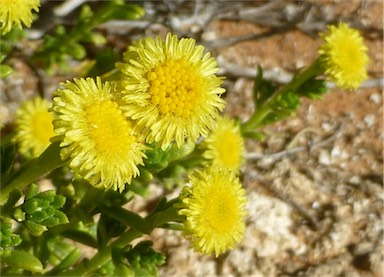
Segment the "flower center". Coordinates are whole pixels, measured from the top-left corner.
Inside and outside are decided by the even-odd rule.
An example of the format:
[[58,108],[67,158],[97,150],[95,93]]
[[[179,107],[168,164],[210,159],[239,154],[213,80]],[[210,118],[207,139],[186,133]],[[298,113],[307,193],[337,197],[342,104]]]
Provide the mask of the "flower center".
[[132,131],[132,124],[126,118],[115,102],[108,100],[101,102],[92,104],[85,109],[89,128],[89,136],[95,143],[95,150],[102,156],[112,160],[116,160],[116,158],[124,158],[131,149],[132,145],[135,141],[135,136],[131,135]]
[[49,143],[50,138],[54,136],[55,134],[52,122],[53,118],[53,115],[47,111],[37,112],[34,116],[32,120],[32,132],[35,138],[36,137],[42,143]]
[[345,39],[344,41],[340,42],[339,55],[340,58],[339,65],[341,67],[346,71],[348,72],[359,71],[360,68],[364,66],[364,65],[361,58],[362,57],[360,49],[358,45],[356,45],[355,41],[350,41],[352,40]]
[[152,104],[157,106],[161,114],[171,114],[178,117],[187,117],[191,114],[192,110],[202,102],[203,95],[201,92],[201,78],[195,68],[182,59],[177,60],[168,60],[158,66],[146,74],[149,81],[150,86],[149,90],[151,95],[151,100]]
[[237,200],[235,196],[231,193],[232,191],[226,188],[220,189],[217,192],[217,187],[215,187],[215,190],[207,196],[211,198],[207,201],[207,205],[204,210],[206,211],[206,215],[205,219],[208,225],[216,231],[220,233],[226,233],[233,229],[235,223],[238,216],[236,205],[237,205]]

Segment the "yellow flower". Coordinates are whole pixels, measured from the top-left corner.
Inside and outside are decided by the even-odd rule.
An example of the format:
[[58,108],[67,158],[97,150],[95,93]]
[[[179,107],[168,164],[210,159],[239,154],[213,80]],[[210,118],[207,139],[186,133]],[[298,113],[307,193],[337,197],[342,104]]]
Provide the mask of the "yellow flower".
[[233,173],[220,169],[211,167],[201,171],[196,171],[190,178],[191,187],[185,187],[180,197],[181,201],[179,214],[186,216],[185,225],[185,233],[187,238],[190,239],[196,251],[209,255],[215,253],[216,257],[229,249],[233,249],[236,242],[239,242],[243,237],[245,226],[244,220],[247,213],[245,209],[246,202],[245,191]]
[[126,183],[130,183],[132,178],[137,176],[139,172],[137,165],[143,165],[144,152],[146,148],[134,132],[132,122],[126,118],[114,93],[114,86],[106,81],[104,85],[98,76],[95,80],[91,78],[83,79],[75,79],[71,82],[62,83],[63,88],[56,91],[53,106],[56,118],[53,122],[55,130],[62,140],[61,145],[61,155],[63,160],[70,158],[69,166],[77,173],[96,187],[102,187],[123,190]]
[[0,30],[3,35],[9,32],[13,27],[17,27],[22,28],[22,23],[28,27],[30,27],[33,20],[32,10],[39,12],[40,0],[0,0]]
[[232,171],[236,173],[239,172],[241,166],[243,161],[245,148],[244,147],[244,141],[241,135],[240,128],[238,124],[233,120],[224,117],[220,117],[217,121],[217,125],[203,143],[203,147],[207,149],[203,154],[203,157],[209,160],[211,160],[212,166],[219,167]]
[[348,89],[357,89],[367,77],[367,66],[369,62],[369,58],[367,54],[368,49],[364,44],[363,39],[357,30],[352,29],[346,23],[339,23],[339,26],[329,26],[328,28],[329,34],[320,34],[325,41],[325,42],[319,49],[320,56],[325,69],[325,73],[331,81],[335,81],[338,87]]
[[164,42],[159,36],[155,39],[148,38],[140,40],[128,48],[123,59],[124,63],[118,63],[117,67],[124,73],[124,83],[123,98],[126,103],[124,107],[128,116],[137,121],[137,127],[145,134],[147,143],[158,142],[164,151],[172,142],[176,142],[177,147],[181,147],[186,142],[195,143],[200,135],[207,135],[209,130],[214,126],[218,112],[224,108],[225,101],[219,96],[226,91],[220,87],[223,80],[214,74],[218,72],[217,63],[208,53],[203,55],[204,46],[195,46],[195,39],[178,39],[176,35],[168,34]]
[[37,97],[32,100],[24,102],[16,111],[16,134],[14,139],[19,145],[19,151],[24,155],[28,157],[34,158],[40,155],[50,144],[50,138],[55,135],[52,122],[54,116],[48,110],[52,104],[48,100]]

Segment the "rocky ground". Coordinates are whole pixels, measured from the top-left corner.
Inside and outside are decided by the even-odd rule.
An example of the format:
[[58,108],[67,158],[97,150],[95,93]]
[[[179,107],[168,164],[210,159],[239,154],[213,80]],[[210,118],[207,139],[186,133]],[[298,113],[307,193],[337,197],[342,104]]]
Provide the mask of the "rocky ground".
[[[128,40],[146,35],[161,34],[172,31],[181,36],[191,36],[207,47],[218,60],[222,75],[226,76],[226,113],[246,121],[252,111],[252,79],[255,75],[257,65],[261,65],[269,79],[281,84],[286,83],[297,69],[309,64],[317,56],[317,48],[321,42],[317,33],[324,31],[327,24],[343,21],[360,30],[367,44],[371,61],[369,68],[369,79],[358,91],[348,92],[334,88],[320,101],[304,100],[296,115],[286,120],[263,128],[268,137],[263,142],[247,141],[247,160],[243,168],[242,180],[249,197],[246,236],[236,249],[216,259],[195,254],[190,248],[188,243],[178,232],[157,230],[151,236],[157,249],[163,251],[167,257],[167,262],[161,269],[161,276],[368,276],[383,276],[383,93],[383,2],[371,0],[359,1],[180,1],[148,1],[143,4],[148,13],[140,22],[143,27],[132,26],[129,22],[116,30],[113,24],[105,24],[101,28],[115,39],[117,48],[125,47]],[[21,60],[14,59],[13,64],[21,70],[2,82],[0,115],[7,123],[12,120],[14,110],[23,99],[29,98],[37,93],[38,81],[32,69]],[[42,79],[48,88],[57,86],[57,80],[68,76]],[[144,211],[146,202],[139,198],[132,207]],[[163,193],[162,189],[154,184],[152,191],[153,197]],[[61,3],[46,3],[56,7]]]

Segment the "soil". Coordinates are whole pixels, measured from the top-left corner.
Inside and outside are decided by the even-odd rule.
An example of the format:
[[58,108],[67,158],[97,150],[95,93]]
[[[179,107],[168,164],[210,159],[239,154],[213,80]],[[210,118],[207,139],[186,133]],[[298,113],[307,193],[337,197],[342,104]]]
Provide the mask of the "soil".
[[[132,37],[166,33],[169,29],[180,35],[191,35],[208,48],[219,62],[221,73],[226,76],[225,84],[227,105],[225,113],[244,121],[252,114],[252,81],[257,65],[261,65],[272,81],[282,84],[297,70],[311,63],[317,54],[317,47],[322,43],[317,33],[324,32],[326,24],[345,21],[360,30],[370,51],[369,79],[359,90],[348,92],[333,87],[322,99],[317,101],[304,99],[295,116],[263,128],[266,137],[265,141],[246,140],[247,159],[242,171],[243,184],[247,192],[249,214],[244,238],[237,248],[216,259],[194,253],[189,244],[178,232],[159,229],[150,234],[156,249],[166,254],[167,262],[160,269],[160,276],[346,276],[383,276],[383,137],[383,2],[371,0],[363,1],[223,1],[219,11],[213,12],[219,5],[215,2],[197,2],[179,1],[147,2],[144,7],[151,12],[144,18],[151,23],[149,27],[128,32]],[[14,74],[0,82],[1,91],[0,119],[6,124],[12,121],[15,110],[21,101],[37,94],[40,82],[33,71],[23,60],[15,58],[11,61],[16,69]],[[70,76],[43,77],[43,81],[47,91],[52,91],[59,81]],[[116,40],[116,48],[122,47],[123,36],[106,25],[107,33]],[[137,198],[131,207],[145,213],[147,201]],[[227,38],[252,35],[253,39],[226,45]],[[165,192],[155,184],[151,186],[151,197],[155,198]],[[190,16],[194,10],[196,17]]]

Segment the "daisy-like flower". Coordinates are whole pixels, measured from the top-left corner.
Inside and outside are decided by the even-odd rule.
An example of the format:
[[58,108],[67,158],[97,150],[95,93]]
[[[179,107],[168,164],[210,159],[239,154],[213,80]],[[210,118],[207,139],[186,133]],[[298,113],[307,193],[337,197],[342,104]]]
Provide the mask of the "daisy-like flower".
[[32,100],[24,102],[16,111],[16,133],[14,140],[18,143],[20,152],[25,156],[33,158],[38,156],[50,145],[50,138],[55,135],[52,122],[53,120],[53,114],[47,110],[51,107],[51,103],[48,100],[38,97]]
[[30,27],[33,20],[32,10],[39,12],[40,0],[0,0],[0,30],[3,35],[9,32],[13,27],[17,27],[22,28],[22,22],[25,26]]
[[70,81],[61,84],[63,88],[57,90],[54,97],[53,110],[55,114],[54,129],[62,141],[60,145],[62,148],[60,153],[63,160],[69,158],[69,165],[73,171],[90,182],[93,186],[123,190],[126,183],[130,183],[132,178],[137,176],[139,172],[137,165],[143,165],[144,152],[146,148],[134,131],[133,124],[125,115],[121,108],[119,101],[115,96],[113,84],[107,82],[103,84],[98,76],[95,80],[91,78],[83,79],[74,79],[74,83]]
[[369,58],[367,54],[368,49],[364,44],[363,39],[357,30],[350,28],[346,23],[339,23],[339,26],[328,26],[328,34],[321,34],[321,35],[325,42],[319,49],[320,58],[325,69],[325,73],[331,81],[334,81],[338,87],[348,89],[357,89],[367,77],[367,66],[369,62]]
[[186,142],[195,143],[200,135],[207,135],[209,130],[215,125],[215,120],[219,113],[224,107],[225,101],[219,96],[226,91],[220,86],[224,80],[214,74],[218,72],[217,63],[208,53],[204,54],[204,46],[195,46],[195,39],[178,39],[176,35],[168,34],[164,42],[160,37],[143,39],[130,46],[124,55],[123,62],[116,65],[124,75],[124,83],[123,98],[126,102],[125,109],[128,116],[137,121],[137,127],[146,134],[147,143],[158,142],[164,151],[174,141],[179,148]]
[[245,151],[243,138],[241,134],[239,125],[233,120],[225,117],[221,117],[217,119],[217,124],[214,128],[210,134],[205,140],[202,146],[207,149],[203,154],[203,157],[211,161],[212,166],[219,167],[223,168],[223,169],[232,171],[236,173],[239,171],[243,161]]
[[244,233],[245,225],[244,221],[247,213],[245,208],[246,202],[245,191],[242,187],[238,179],[232,172],[212,167],[210,167],[202,171],[196,171],[190,178],[191,187],[185,187],[180,197],[181,201],[179,214],[186,216],[185,225],[185,232],[186,236],[191,242],[197,252],[210,255],[214,253],[216,257],[230,249],[234,248],[236,243],[242,239]]

